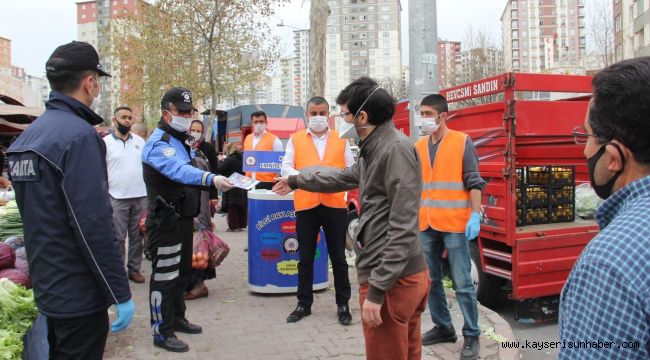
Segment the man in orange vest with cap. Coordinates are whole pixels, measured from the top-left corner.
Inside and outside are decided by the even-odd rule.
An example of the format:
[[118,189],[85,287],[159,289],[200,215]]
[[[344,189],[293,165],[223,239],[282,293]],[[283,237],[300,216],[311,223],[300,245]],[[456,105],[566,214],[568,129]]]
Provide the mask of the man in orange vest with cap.
[[431,345],[444,342],[456,342],[457,338],[448,307],[442,281],[442,256],[446,248],[457,299],[464,318],[463,335],[465,339],[460,359],[466,360],[478,358],[479,344],[478,312],[477,308],[476,293],[470,276],[471,262],[468,242],[478,236],[480,229],[480,216],[481,192],[485,184],[478,171],[478,158],[471,138],[463,133],[449,129],[446,124],[448,108],[448,103],[443,96],[434,93],[423,98],[420,105],[420,115],[422,119],[422,129],[428,136],[415,143],[420,160],[423,183],[419,216],[420,234],[428,267],[432,281],[428,301],[431,317],[436,327],[422,335],[422,345]]
[[[296,213],[296,229],[299,246],[300,259],[298,269],[298,305],[288,317],[286,322],[296,322],[311,314],[311,306],[313,302],[313,275],[314,259],[318,236],[322,225],[333,270],[336,295],[338,321],[343,325],[350,325],[352,320],[348,302],[352,294],[348,274],[348,265],[345,258],[346,216],[346,203],[343,192],[335,193],[317,193],[300,190],[294,190],[294,205]],[[354,158],[347,140],[340,138],[337,131],[328,129],[329,104],[323,97],[313,97],[307,104],[308,129],[293,134],[288,141],[282,167],[282,176],[296,175],[311,168],[320,168],[325,167],[343,169],[354,164]]]
[[[268,123],[266,112],[260,110],[252,113],[251,116],[251,124],[253,127],[253,133],[246,136],[244,143],[244,151],[284,151],[282,143],[278,137],[266,130]],[[258,189],[272,189],[274,184],[274,180],[277,175],[276,173],[256,172],[246,172],[246,176],[250,177],[261,182],[255,187]]]

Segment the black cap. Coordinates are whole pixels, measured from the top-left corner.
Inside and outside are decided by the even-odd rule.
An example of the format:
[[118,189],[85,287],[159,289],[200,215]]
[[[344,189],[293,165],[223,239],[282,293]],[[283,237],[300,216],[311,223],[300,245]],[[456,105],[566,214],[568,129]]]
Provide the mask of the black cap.
[[112,76],[101,69],[103,68],[99,62],[99,57],[97,52],[93,46],[87,43],[83,42],[72,41],[72,42],[60,46],[56,48],[46,63],[46,68],[47,72],[71,71],[79,71],[94,70],[98,72],[100,76]]
[[191,91],[185,88],[179,87],[174,87],[167,91],[163,96],[161,100],[161,107],[164,109],[168,107],[167,103],[172,103],[179,111],[183,112],[187,112],[191,111],[195,108],[192,103],[192,95]]

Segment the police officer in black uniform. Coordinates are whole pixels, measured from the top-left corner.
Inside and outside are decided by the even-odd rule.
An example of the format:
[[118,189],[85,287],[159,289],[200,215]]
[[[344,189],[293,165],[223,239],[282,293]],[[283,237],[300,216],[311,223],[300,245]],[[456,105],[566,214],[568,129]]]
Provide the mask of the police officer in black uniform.
[[47,316],[48,338],[51,359],[102,359],[108,332],[108,307],[115,303],[119,319],[112,324],[112,331],[120,331],[128,326],[135,308],[112,223],[111,208],[109,201],[105,144],[93,126],[102,123],[103,119],[94,112],[100,90],[99,76],[111,76],[102,70],[97,53],[91,45],[83,42],[72,42],[56,48],[46,63],[46,75],[52,89],[45,113],[31,124],[8,149],[9,171],[23,223],[26,250],[36,303],[40,312]]
[[181,352],[189,351],[189,346],[175,336],[174,332],[197,334],[202,332],[201,327],[191,323],[185,317],[185,306],[183,294],[190,281],[193,231],[193,219],[199,214],[200,193],[202,189],[208,190],[212,186],[225,192],[233,186],[225,177],[201,170],[193,166],[194,151],[188,144],[188,133],[192,120],[192,94],[188,89],[175,87],[165,93],[161,101],[162,116],[157,129],[151,134],[144,147],[142,157],[144,179],[150,204],[146,222],[149,239],[149,251],[152,257],[152,270],[150,288],[151,323],[154,339],[154,345],[170,351]]

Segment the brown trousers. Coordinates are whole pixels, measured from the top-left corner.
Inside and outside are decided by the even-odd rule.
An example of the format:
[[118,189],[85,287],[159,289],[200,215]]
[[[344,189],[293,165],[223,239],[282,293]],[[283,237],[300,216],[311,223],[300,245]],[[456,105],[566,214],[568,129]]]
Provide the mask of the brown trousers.
[[[386,292],[381,311],[382,325],[376,328],[372,328],[362,322],[365,340],[366,360],[416,360],[421,358],[422,345],[421,336],[421,314],[426,307],[430,283],[428,269],[415,274],[399,278],[390,290]],[[367,295],[369,284],[360,285],[360,295],[359,299],[361,308]]]

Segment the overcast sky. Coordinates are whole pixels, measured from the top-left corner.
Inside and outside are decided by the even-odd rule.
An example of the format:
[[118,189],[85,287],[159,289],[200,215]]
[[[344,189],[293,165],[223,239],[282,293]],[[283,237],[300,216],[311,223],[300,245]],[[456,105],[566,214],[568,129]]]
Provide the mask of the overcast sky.
[[[77,33],[75,0],[0,0],[2,11],[0,15],[0,37],[12,39],[12,64],[25,68],[28,74],[39,75],[44,74],[44,65],[48,57],[57,46],[76,39]],[[443,39],[463,41],[466,30],[470,24],[475,30],[482,29],[491,35],[496,44],[500,44],[501,32],[499,20],[506,2],[505,0],[437,0],[438,18],[438,36]],[[278,9],[277,13],[270,21],[275,32],[282,38],[286,51],[291,54],[292,36],[293,28],[276,26],[279,22],[299,28],[309,27],[308,20],[309,1],[291,0],[290,4]],[[403,62],[408,65],[408,0],[402,0]]]

